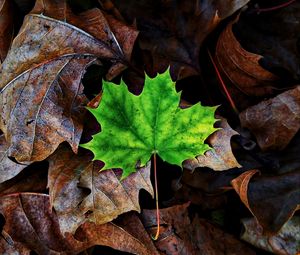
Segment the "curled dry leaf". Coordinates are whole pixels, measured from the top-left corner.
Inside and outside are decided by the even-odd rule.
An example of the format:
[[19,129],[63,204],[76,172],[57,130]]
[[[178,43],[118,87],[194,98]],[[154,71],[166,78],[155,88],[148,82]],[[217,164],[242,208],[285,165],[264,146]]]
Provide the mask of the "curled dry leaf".
[[236,22],[236,20],[227,25],[227,26],[221,34],[218,40],[216,51],[216,59],[221,71],[225,74],[232,83],[241,91],[247,95],[254,96],[263,96],[267,95],[272,94],[274,87],[274,83],[278,78],[273,74],[260,66],[259,61],[262,57],[262,56],[251,53],[242,48],[240,44],[233,33],[232,27]]
[[9,49],[11,43],[13,38],[13,25],[14,27],[13,20],[13,12],[12,1],[10,0],[0,0],[0,64],[3,62]]
[[242,167],[237,161],[231,150],[231,145],[230,140],[233,135],[238,135],[238,133],[231,128],[228,123],[226,119],[218,117],[221,121],[217,127],[222,129],[217,131],[208,137],[207,141],[213,149],[206,152],[202,155],[199,156],[194,159],[192,159],[185,161],[183,166],[188,169],[193,170],[198,167],[208,167],[216,171],[221,171],[231,169],[229,168]]
[[254,218],[242,219],[243,224],[245,229],[241,236],[241,239],[257,247],[265,250],[273,254],[282,255],[295,255],[299,254],[300,250],[300,231],[299,233],[300,217],[295,216],[284,224],[282,228],[277,235],[271,236],[266,236],[261,234],[260,230],[260,226]]
[[[62,231],[74,233],[80,223],[86,220],[92,221],[98,224],[109,222],[121,214],[133,210],[140,211],[139,200],[139,192],[142,188],[153,195],[153,190],[150,178],[150,163],[137,171],[124,180],[120,181],[121,172],[117,170],[98,171],[102,168],[97,162],[90,162],[91,158],[87,156],[76,156],[69,149],[61,148],[54,155],[49,158],[49,169],[48,184],[51,203],[55,209],[60,219]],[[90,194],[85,194],[88,189]],[[69,222],[68,218],[71,218]]]
[[[171,255],[195,255],[200,254],[204,255],[227,254],[240,254],[240,250],[245,254],[253,255],[256,253],[253,251],[234,237],[226,233],[204,220],[200,218],[196,215],[192,220],[189,216],[188,209],[189,203],[185,204],[163,209],[160,210],[161,232],[159,239],[155,243],[158,250],[164,254]],[[142,219],[143,217],[144,226],[151,232],[156,226],[156,214],[155,210],[143,210]]]
[[280,175],[268,177],[266,176],[253,177],[257,170],[251,170],[253,171],[248,171],[233,179],[231,183],[235,190],[241,198],[242,202],[246,205],[262,227],[265,234],[275,234],[279,232],[282,227],[293,215],[296,210],[300,208],[300,171],[295,171]]
[[151,255],[155,254],[134,235],[130,234],[122,228],[112,223],[98,225],[91,223],[86,223],[81,226],[76,233],[75,237],[81,239],[80,241],[76,239],[71,235],[63,236],[59,228],[58,220],[55,212],[51,210],[49,199],[47,195],[28,193],[22,193],[5,196],[0,197],[0,211],[3,215],[6,221],[3,229],[5,233],[6,240],[10,240],[11,244],[9,246],[5,240],[1,239],[0,246],[0,251],[4,254],[11,254],[10,251],[17,251],[17,254],[30,254],[30,250],[40,254],[55,254],[60,255],[77,254],[95,245],[102,245],[109,246],[115,249],[139,255]]
[[161,73],[165,71],[170,64],[170,71],[174,79],[186,77],[192,75],[199,74],[200,70],[199,61],[200,48],[207,35],[212,32],[222,19],[226,18],[249,2],[249,0],[238,0],[214,1],[210,0],[200,1],[174,1],[161,1],[154,4],[153,1],[146,0],[140,1],[133,0],[127,1],[114,0],[113,2],[123,15],[131,20],[135,19],[137,27],[140,31],[139,45],[144,51],[144,59],[146,62],[146,71],[150,76],[154,76],[157,72]]
[[240,114],[241,125],[249,129],[255,136],[259,145],[262,150],[281,150],[285,148],[296,134],[300,128],[300,87],[299,84],[296,88],[286,91],[271,99],[262,102],[247,109]]
[[88,101],[83,94],[83,87],[81,83],[81,79],[87,66],[94,62],[96,58],[106,59],[115,63],[108,74],[113,77],[124,69],[124,64],[130,56],[133,43],[137,35],[135,30],[116,21],[106,19],[103,13],[98,9],[90,10],[77,16],[72,13],[64,1],[44,1],[38,0],[31,14],[25,17],[24,22],[19,34],[14,40],[6,59],[0,69],[1,76],[0,83],[0,128],[5,135],[9,147],[8,154],[14,157],[19,161],[33,161],[42,160],[54,152],[60,143],[67,141],[76,153],[82,130],[82,119],[85,111],[83,107]]
[[11,160],[8,156],[8,148],[9,148],[6,142],[4,135],[0,135],[0,184],[12,178],[22,171],[29,163],[25,163],[19,164]]

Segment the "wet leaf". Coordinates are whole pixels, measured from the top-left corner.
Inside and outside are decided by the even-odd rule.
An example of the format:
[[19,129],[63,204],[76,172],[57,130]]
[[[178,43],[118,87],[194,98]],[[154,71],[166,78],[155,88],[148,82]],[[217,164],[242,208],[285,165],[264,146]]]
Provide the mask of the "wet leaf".
[[232,180],[232,185],[241,198],[242,202],[246,205],[262,227],[265,234],[275,234],[279,232],[282,227],[293,215],[296,210],[300,208],[298,205],[300,204],[300,170],[276,176],[264,176],[252,177],[257,171],[249,171],[242,174],[238,177]]
[[61,234],[56,214],[51,209],[48,195],[29,193],[22,193],[0,197],[0,211],[4,216],[6,221],[3,230],[5,231],[7,238],[13,242],[10,247],[2,238],[0,245],[0,251],[4,251],[3,254],[16,249],[19,253],[16,254],[28,254],[33,251],[39,254],[56,254],[60,255],[77,254],[95,245],[105,245],[123,251],[141,255],[153,255],[152,251],[147,248],[148,246],[143,244],[138,238],[133,236],[120,227],[112,223],[108,223],[103,225],[98,225],[91,223],[86,223],[82,225],[75,235],[80,241],[76,240],[73,236],[69,235],[65,237]]
[[64,1],[44,1],[38,0],[31,14],[27,15],[19,34],[14,40],[7,57],[0,70],[1,75],[0,84],[0,107],[1,111],[0,128],[5,135],[9,147],[8,154],[14,157],[19,161],[32,161],[43,160],[52,153],[62,141],[67,141],[76,153],[82,130],[82,125],[84,110],[83,106],[88,102],[83,93],[81,79],[86,68],[98,58],[109,60],[114,63],[109,72],[109,76],[113,77],[118,74],[124,69],[124,65],[130,54],[137,32],[133,29],[117,21],[112,20],[108,21],[99,9],[90,10],[77,16],[72,13]]
[[[164,74],[160,74],[156,78],[152,79],[147,76],[142,94],[138,96],[131,94],[123,82],[119,86],[109,83],[104,83],[103,94],[99,107],[90,111],[101,125],[102,131],[93,136],[92,141],[81,146],[92,151],[94,155],[94,160],[101,160],[106,164],[102,170],[113,168],[120,168],[123,170],[122,179],[135,172],[136,164],[143,166],[149,161],[152,154],[157,154],[165,161],[171,164],[177,165],[181,167],[184,160],[201,155],[211,147],[204,143],[205,139],[217,129],[213,127],[215,121],[214,114],[216,107],[203,107],[200,102],[186,109],[179,108],[180,94],[176,92],[175,86],[170,77],[168,69]],[[107,111],[110,107],[111,111]]]
[[0,0],[0,65],[4,60],[11,44],[13,37],[13,31],[14,27],[13,20],[13,10],[12,1],[10,0]]
[[282,255],[294,255],[299,254],[300,250],[300,235],[299,231],[300,219],[299,217],[295,216],[285,223],[282,228],[277,235],[272,236],[268,236],[262,235],[260,226],[254,218],[242,219],[242,222],[246,230],[241,235],[242,240],[248,242],[257,247],[265,250],[273,254]]
[[139,45],[144,51],[144,61],[146,64],[146,71],[151,77],[155,76],[157,72],[161,73],[165,71],[170,64],[170,70],[173,78],[175,79],[197,74],[200,72],[199,59],[200,49],[203,41],[215,28],[219,24],[221,20],[229,16],[249,2],[248,0],[223,1],[214,1],[210,0],[200,1],[174,1],[157,1],[155,2],[146,0],[140,1],[133,0],[124,2],[125,1],[114,0],[115,5],[126,18],[132,20],[136,19],[137,27],[140,31]]
[[[245,254],[255,254],[255,252],[253,251],[231,235],[227,234],[210,223],[199,218],[197,214],[194,218],[190,218],[187,210],[189,203],[162,209],[160,211],[161,229],[161,234],[159,238],[155,243],[156,247],[164,254],[173,255],[194,255],[201,254],[205,255],[224,254],[238,254],[241,250]],[[143,214],[142,214],[144,225],[149,232],[153,232],[156,228],[156,214],[155,210],[143,210]]]
[[49,158],[50,165],[49,168],[48,185],[51,202],[60,219],[62,232],[74,232],[83,221],[89,220],[99,224],[109,222],[121,214],[133,210],[140,211],[139,200],[139,192],[142,188],[153,195],[153,190],[150,178],[150,164],[148,164],[124,180],[120,181],[121,172],[117,170],[110,170],[99,173],[100,166],[95,162],[91,162],[90,157],[85,155],[79,156],[74,155],[68,148],[62,148]]
[[300,127],[300,86],[282,93],[275,97],[248,108],[240,114],[241,125],[249,129],[255,136],[259,145],[262,150],[281,150],[285,148],[296,134]]
[[184,162],[184,167],[188,169],[193,170],[198,167],[208,167],[216,171],[221,171],[231,169],[229,168],[242,167],[237,161],[235,157],[232,152],[231,145],[231,137],[234,135],[238,135],[238,133],[231,128],[228,123],[226,119],[217,117],[222,121],[215,127],[222,128],[208,137],[207,141],[213,149],[206,152],[202,155],[199,156],[194,159],[191,159]]

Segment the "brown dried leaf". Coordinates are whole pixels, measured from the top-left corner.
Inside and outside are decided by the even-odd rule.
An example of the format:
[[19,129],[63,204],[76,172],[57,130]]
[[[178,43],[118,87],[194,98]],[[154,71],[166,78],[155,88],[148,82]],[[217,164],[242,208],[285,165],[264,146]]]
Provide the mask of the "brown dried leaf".
[[197,158],[188,160],[184,162],[184,167],[188,169],[193,170],[198,167],[208,167],[216,171],[221,171],[231,169],[229,168],[242,167],[237,161],[232,152],[230,140],[233,135],[238,135],[238,133],[231,128],[228,123],[226,119],[218,117],[222,120],[217,127],[222,128],[211,135],[207,140],[213,149],[208,151],[203,155],[198,156]]
[[143,57],[146,64],[146,71],[150,76],[154,76],[157,72],[161,73],[167,69],[169,65],[172,76],[175,80],[200,73],[199,58],[200,48],[207,35],[212,32],[222,19],[226,18],[249,2],[249,0],[238,0],[214,1],[210,0],[200,1],[177,1],[173,0],[169,1],[162,1],[154,3],[148,0],[138,1],[132,0],[128,1],[114,0],[113,2],[124,16],[136,21],[137,27],[140,31],[139,44],[144,51]]
[[[90,220],[98,224],[109,222],[121,214],[133,210],[140,211],[139,200],[138,201],[140,189],[144,189],[153,195],[153,190],[150,178],[150,162],[146,167],[142,168],[124,180],[120,181],[120,173],[116,170],[110,170],[99,172],[101,166],[95,162],[90,162],[91,158],[87,156],[76,156],[68,149],[62,148],[55,153],[49,160],[50,164],[49,169],[48,185],[51,202],[60,218],[61,226],[63,232],[70,232],[74,233],[80,223],[86,220]],[[90,194],[86,194],[86,190],[90,190]],[[71,216],[72,225],[68,220]],[[68,225],[64,222],[68,221]]]
[[[136,31],[110,18],[110,24],[99,9],[92,9],[78,16],[72,14],[64,1],[45,1],[39,0],[31,14],[27,15],[19,34],[14,41],[6,59],[0,69],[0,107],[1,111],[0,128],[3,132],[9,145],[8,155],[15,157],[19,161],[32,161],[43,160],[52,153],[62,141],[67,141],[71,146],[74,152],[77,152],[79,142],[82,131],[82,120],[84,112],[83,106],[88,102],[83,93],[83,87],[81,83],[81,79],[87,66],[94,62],[96,58],[107,59],[115,63],[109,74],[111,78],[124,69],[124,64],[130,56],[133,42],[137,35]],[[120,45],[116,38],[122,38]]]
[[235,190],[241,198],[242,202],[246,205],[262,227],[265,234],[276,234],[281,228],[293,215],[296,210],[300,208],[298,205],[300,204],[300,172],[299,170],[276,176],[263,176],[253,177],[257,170],[252,170],[242,174],[231,182]]
[[2,239],[0,243],[0,250],[5,254],[13,250],[19,252],[18,254],[29,254],[31,250],[39,254],[55,254],[60,255],[77,254],[94,245],[104,245],[109,246],[115,249],[140,255],[153,255],[152,251],[137,238],[118,226],[112,223],[98,225],[91,223],[85,223],[78,230],[75,237],[82,239],[79,241],[69,234],[65,238],[62,234],[59,228],[58,220],[56,214],[51,209],[48,195],[29,193],[21,193],[12,195],[4,196],[0,198],[0,211],[4,216],[6,221],[3,229],[8,240],[13,241],[12,248]]
[[274,90],[274,81],[279,80],[276,76],[260,66],[259,61],[262,57],[262,56],[251,53],[242,48],[240,44],[233,33],[232,28],[233,24],[237,21],[238,17],[237,19],[227,25],[227,26],[219,37],[216,49],[216,60],[221,70],[236,87],[241,91],[247,95],[254,96],[263,96],[271,94]]
[[14,26],[13,21],[13,12],[12,1],[10,0],[0,0],[0,64],[3,62],[9,49],[11,43],[13,38],[13,30]]
[[[155,243],[158,250],[167,255],[195,255],[200,254],[204,255],[239,254],[241,250],[244,254],[249,254],[253,255],[256,253],[232,236],[224,232],[213,225],[200,218],[196,215],[194,219],[190,219],[187,208],[189,203],[183,205],[179,205],[160,210],[161,232],[159,239]],[[142,216],[145,227],[151,232],[156,229],[156,214],[155,210],[143,210]]]
[[13,161],[9,158],[8,157],[8,150],[9,148],[6,142],[4,135],[0,135],[0,184],[12,178],[22,171],[28,164],[29,163],[25,163],[19,164]]
[[250,107],[241,113],[240,116],[241,125],[249,129],[255,135],[259,145],[262,150],[281,150],[285,148],[298,131],[300,128],[300,85],[295,88],[287,91],[271,99],[262,102],[254,106]]
[[284,224],[282,228],[277,235],[271,236],[266,236],[261,234],[261,228],[257,222],[254,218],[242,219],[242,222],[244,226],[245,230],[241,235],[241,239],[261,249],[263,249],[273,254],[282,255],[295,255],[300,253],[300,234],[299,230],[300,222],[300,217],[295,216]]

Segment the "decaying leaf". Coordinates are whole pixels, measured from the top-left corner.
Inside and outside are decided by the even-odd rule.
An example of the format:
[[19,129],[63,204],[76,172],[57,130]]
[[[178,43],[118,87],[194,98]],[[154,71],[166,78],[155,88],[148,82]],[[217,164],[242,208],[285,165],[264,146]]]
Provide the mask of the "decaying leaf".
[[268,236],[262,235],[260,226],[254,218],[242,219],[242,222],[244,226],[245,230],[241,235],[241,239],[257,247],[265,250],[273,254],[282,255],[296,255],[300,253],[300,234],[299,230],[300,222],[300,217],[294,216],[287,222],[283,226],[277,235],[272,236]]
[[[242,250],[244,254],[254,255],[256,253],[253,251],[238,240],[232,236],[226,233],[204,220],[200,218],[196,215],[192,220],[189,216],[187,208],[189,204],[188,202],[187,204],[179,205],[168,208],[162,209],[160,211],[161,233],[159,238],[155,243],[158,250],[164,254],[171,255],[196,255],[201,254],[205,255],[226,254],[239,254]],[[157,228],[156,220],[156,214],[155,210],[143,210],[142,216],[145,228],[151,233]]]
[[71,235],[63,236],[60,230],[56,214],[51,209],[48,195],[29,193],[22,193],[11,195],[0,197],[0,213],[2,213],[6,221],[3,229],[5,232],[6,239],[11,240],[10,246],[2,238],[0,244],[0,250],[5,254],[13,250],[19,252],[18,254],[30,254],[30,250],[40,254],[55,254],[60,255],[77,254],[94,245],[105,245],[123,251],[139,255],[153,255],[152,250],[148,250],[149,245],[145,245],[138,239],[140,238],[130,234],[122,228],[112,223],[98,225],[91,223],[86,223],[82,225],[75,235],[80,241],[76,239]]
[[250,52],[249,52],[242,48],[240,44],[233,33],[232,28],[233,24],[235,24],[236,20],[227,25],[227,26],[219,37],[216,49],[216,59],[221,71],[223,72],[236,87],[244,93],[251,96],[263,96],[267,95],[272,94],[274,87],[274,83],[278,78],[273,74],[262,67],[259,63],[259,60],[263,57]]
[[3,62],[9,49],[11,43],[13,38],[13,26],[14,28],[13,19],[13,12],[12,1],[10,0],[0,0],[0,64]]
[[146,76],[145,85],[142,94],[138,96],[131,94],[123,82],[119,86],[109,83],[104,82],[103,87],[103,95],[99,107],[90,111],[101,125],[101,132],[97,133],[90,142],[81,146],[88,149],[94,153],[94,159],[103,161],[105,164],[104,169],[119,168],[123,169],[122,178],[126,177],[131,173],[135,172],[136,164],[143,166],[148,162],[152,154],[157,154],[165,161],[171,164],[177,165],[181,167],[184,160],[201,155],[211,147],[204,143],[205,139],[217,129],[213,127],[215,121],[214,114],[216,107],[204,107],[199,103],[185,109],[179,108],[180,94],[176,92],[174,83],[171,79],[168,71],[152,79]]
[[6,142],[4,135],[0,135],[0,183],[2,183],[12,178],[22,171],[28,164],[29,163],[25,163],[19,164],[15,162],[8,157],[8,148],[9,148]]
[[204,154],[199,156],[194,159],[191,159],[184,162],[183,166],[188,169],[193,170],[198,167],[208,167],[216,171],[221,171],[231,169],[229,168],[242,167],[237,161],[232,152],[230,140],[233,135],[238,135],[238,133],[231,128],[228,123],[226,119],[217,117],[222,121],[217,126],[217,128],[222,128],[208,137],[207,141],[213,149],[206,152]]
[[109,60],[115,63],[108,74],[113,77],[124,69],[124,63],[128,60],[137,32],[133,29],[113,20],[108,21],[99,9],[93,9],[79,15],[74,15],[67,6],[65,1],[46,1],[38,0],[31,14],[26,16],[19,34],[13,42],[10,50],[0,70],[0,107],[1,111],[0,128],[3,132],[9,146],[8,155],[15,157],[17,161],[33,161],[42,160],[54,152],[60,143],[67,141],[76,153],[82,130],[82,122],[84,111],[83,107],[87,102],[80,82],[86,68],[98,58]]
[[265,234],[275,234],[279,232],[282,227],[293,215],[296,210],[299,209],[300,199],[300,170],[276,176],[263,176],[253,177],[257,171],[249,171],[242,174],[238,177],[232,180],[232,185],[241,198],[242,202],[246,205],[262,227]]
[[[109,222],[121,214],[133,210],[140,211],[139,200],[139,192],[142,188],[153,195],[153,190],[150,178],[150,163],[133,174],[125,180],[120,181],[120,171],[116,170],[110,170],[99,173],[100,166],[95,162],[90,162],[91,158],[85,155],[79,156],[74,155],[68,148],[60,148],[49,160],[50,165],[49,169],[48,184],[51,204],[55,209],[59,217],[62,232],[69,232],[73,233],[83,221],[89,220],[99,224]],[[72,219],[69,222],[68,218]]]
[[161,73],[165,71],[170,64],[170,70],[173,78],[178,79],[197,74],[200,72],[199,59],[200,48],[207,35],[212,32],[221,20],[229,16],[249,2],[248,0],[228,0],[216,1],[208,0],[202,1],[194,0],[192,1],[176,0],[155,2],[147,0],[140,1],[134,0],[126,1],[114,0],[113,3],[127,19],[136,20],[137,27],[140,32],[139,45],[143,49],[145,54],[144,59],[146,71],[151,77],[155,76],[157,72]]
[[295,88],[287,91],[271,99],[262,102],[254,106],[248,108],[240,114],[241,125],[249,129],[255,136],[259,145],[262,150],[281,150],[285,148],[298,131],[300,128],[300,85]]

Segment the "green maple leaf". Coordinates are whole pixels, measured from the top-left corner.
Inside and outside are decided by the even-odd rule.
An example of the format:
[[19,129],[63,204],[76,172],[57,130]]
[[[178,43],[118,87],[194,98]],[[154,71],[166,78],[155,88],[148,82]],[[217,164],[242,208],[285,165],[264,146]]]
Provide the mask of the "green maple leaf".
[[168,163],[177,165],[181,167],[183,161],[201,155],[211,147],[204,143],[205,139],[216,130],[213,126],[216,120],[213,115],[217,107],[204,107],[199,103],[185,109],[179,107],[181,93],[177,93],[175,89],[175,84],[171,79],[168,71],[157,76],[153,79],[146,77],[145,84],[143,91],[139,96],[134,95],[128,91],[127,87],[123,81],[118,85],[103,81],[103,93],[99,108],[89,110],[101,125],[101,131],[95,135],[91,141],[81,146],[90,150],[94,153],[94,160],[101,160],[106,164],[102,170],[114,168],[119,168],[123,169],[122,179],[126,177],[131,173],[135,172],[137,163],[143,167],[149,160],[151,155],[155,153]]

